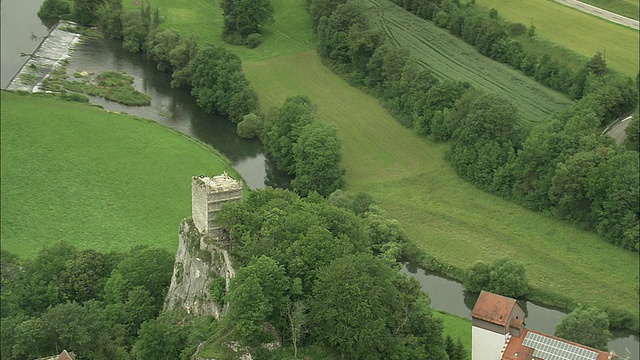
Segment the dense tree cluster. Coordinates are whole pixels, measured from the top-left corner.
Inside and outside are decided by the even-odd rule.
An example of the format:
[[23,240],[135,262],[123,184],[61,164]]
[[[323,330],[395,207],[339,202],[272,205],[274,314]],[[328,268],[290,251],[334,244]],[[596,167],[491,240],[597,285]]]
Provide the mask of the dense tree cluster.
[[256,110],[258,106],[257,96],[243,73],[239,57],[225,47],[210,45],[199,47],[197,41],[191,37],[184,37],[174,30],[158,28],[162,21],[157,7],[152,9],[150,5],[142,3],[138,11],[123,11],[122,0],[107,0],[101,9],[101,26],[108,37],[122,40],[124,49],[134,52],[141,52],[157,64],[159,70],[171,72],[173,77],[172,86],[189,87],[199,106],[208,112],[217,112],[228,116],[230,120],[236,123],[241,122],[244,116]]
[[270,0],[222,0],[220,5],[223,11],[223,39],[232,44],[245,44],[252,48],[257,47],[260,42],[260,27],[273,21],[273,15],[274,11]]
[[[310,0],[309,10],[318,38],[318,51],[332,62],[333,67],[355,84],[368,87],[405,126],[413,128],[418,134],[429,135],[439,141],[451,141],[452,145],[446,157],[460,176],[485,190],[515,201],[529,208],[550,213],[586,228],[595,230],[612,243],[631,250],[638,250],[638,191],[637,152],[627,153],[607,137],[599,136],[603,128],[619,116],[637,108],[638,94],[637,84],[608,70],[601,54],[597,54],[575,75],[565,66],[546,56],[540,58],[524,53],[520,44],[509,36],[508,32],[522,33],[527,27],[505,23],[494,10],[487,14],[479,10],[471,3],[464,5],[448,0],[402,1],[400,5],[426,19],[432,20],[473,45],[482,53],[520,69],[544,84],[580,99],[576,104],[532,130],[519,128],[520,120],[513,106],[496,96],[470,90],[469,84],[441,81],[427,70],[418,71],[407,52],[384,43],[384,36],[372,28],[357,2]],[[629,126],[630,136],[625,146],[629,149],[638,150],[637,125]]]
[[467,291],[474,293],[478,293],[482,290],[493,292],[504,296],[523,299],[529,292],[529,287],[525,269],[522,263],[516,261],[508,257],[502,257],[497,259],[490,265],[480,260],[476,261],[466,270],[463,285]]
[[333,68],[345,75],[355,85],[368,87],[374,94],[383,99],[383,103],[405,126],[413,128],[420,134],[430,134],[433,129],[433,119],[440,112],[451,107],[470,85],[465,83],[440,81],[428,70],[417,71],[406,50],[396,48],[385,43],[385,34],[372,27],[360,4],[354,1],[332,1],[310,0],[309,9],[314,29],[318,36],[318,50],[321,55],[331,60]]
[[[0,261],[2,265],[1,309],[2,335],[1,354],[3,359],[37,358],[57,354],[62,348],[75,351],[79,359],[128,359],[130,354],[139,359],[158,358],[177,359],[186,344],[184,340],[172,355],[148,357],[152,343],[144,338],[151,335],[148,328],[161,321],[155,319],[161,311],[173,268],[173,255],[163,250],[145,247],[136,247],[127,253],[100,253],[90,249],[80,250],[64,242],[43,248],[32,260],[24,260],[3,251]],[[185,314],[180,314],[180,318],[187,322]],[[189,332],[188,327],[181,331]]]
[[[535,28],[532,24],[528,31],[524,24],[510,23],[499,17],[498,12],[494,9],[487,11],[477,6],[472,2],[463,3],[456,0],[416,0],[412,1],[398,0],[392,0],[399,6],[424,19],[432,21],[438,26],[445,29],[474,47],[483,55],[522,71],[544,85],[568,95],[575,99],[581,98],[585,90],[585,82],[589,75],[603,76],[609,72],[602,54],[598,53],[584,68],[574,72],[570,66],[559,61],[547,54],[539,56],[532,52],[526,51],[518,40],[514,38],[527,32],[530,36],[534,36]],[[626,82],[627,80],[619,79],[618,81]]]
[[288,97],[283,104],[273,110],[266,119],[263,139],[266,145],[267,152],[274,157],[277,168],[293,176],[292,187],[297,193],[305,196],[315,192],[326,197],[342,186],[344,170],[341,166],[341,148],[335,127],[319,122],[315,119],[315,107],[307,97],[302,96]]
[[[396,358],[401,359],[446,359],[441,322],[433,318],[429,300],[418,283],[397,272],[397,259],[406,255],[404,250],[409,248],[406,238],[395,222],[381,217],[367,196],[340,193],[325,200],[316,195],[303,198],[287,190],[267,189],[254,191],[241,203],[232,204],[222,210],[217,221],[231,229],[234,259],[238,269],[227,297],[230,305],[229,322],[235,325],[237,334],[244,342],[255,346],[278,339],[295,346],[319,342],[350,359]],[[357,215],[351,210],[351,206],[367,210]],[[337,207],[332,203],[340,203],[346,207]]]

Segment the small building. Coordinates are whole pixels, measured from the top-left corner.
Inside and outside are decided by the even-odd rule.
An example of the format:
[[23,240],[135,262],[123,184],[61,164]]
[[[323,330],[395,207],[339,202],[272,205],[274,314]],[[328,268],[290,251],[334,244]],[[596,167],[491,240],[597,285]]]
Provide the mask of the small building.
[[609,360],[616,359],[615,354],[602,351],[526,328],[524,309],[513,299],[488,292],[482,291],[471,314],[472,318],[472,360]]
[[213,238],[220,239],[223,235],[223,229],[214,223],[218,213],[224,204],[231,202],[240,201],[242,198],[242,183],[235,180],[226,173],[222,173],[224,174],[212,177],[202,176],[192,177],[192,218],[195,225],[199,232]]
[[67,352],[67,350],[63,350],[59,355],[56,355],[44,358],[36,359],[39,360],[75,360],[76,357],[73,351],[71,351]]
[[519,335],[525,324],[524,322],[526,314],[524,310],[515,299],[513,299],[488,292],[482,291],[471,314],[472,318],[472,359],[475,360],[481,359],[485,360],[494,359],[499,359],[504,346],[507,336]]

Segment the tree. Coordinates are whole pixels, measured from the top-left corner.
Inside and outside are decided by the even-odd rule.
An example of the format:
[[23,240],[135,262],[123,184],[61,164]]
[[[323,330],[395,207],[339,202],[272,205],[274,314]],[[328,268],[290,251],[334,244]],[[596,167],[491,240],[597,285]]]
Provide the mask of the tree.
[[100,28],[102,29],[107,37],[113,39],[122,39],[123,34],[122,31],[122,15],[124,11],[123,9],[122,0],[106,0],[99,9]]
[[274,158],[278,169],[283,170],[290,174],[295,174],[295,163],[294,146],[301,134],[304,127],[312,122],[314,118],[315,108],[308,97],[302,96],[288,97],[284,103],[271,112],[265,127],[266,141],[267,150]]
[[333,12],[339,5],[347,2],[347,0],[309,0],[309,13],[311,17],[312,25],[313,30],[316,31],[322,17],[330,17]]
[[318,46],[320,54],[331,59],[344,64],[351,64],[349,36],[351,29],[353,29],[353,40],[355,55],[358,47],[356,38],[360,37],[355,33],[362,29],[368,29],[367,19],[360,5],[354,2],[347,2],[337,6],[330,16],[321,18],[318,27]]
[[457,103],[455,113],[450,117],[455,128],[451,137],[453,145],[447,155],[457,173],[463,178],[487,190],[492,190],[496,174],[515,159],[515,152],[521,146],[520,130],[517,126],[518,120],[515,108],[507,102],[493,94],[473,93],[468,93]]
[[252,139],[262,133],[262,119],[258,116],[252,113],[243,116],[242,120],[237,126],[237,133],[241,138],[248,139]]
[[393,350],[391,329],[387,325],[388,318],[393,310],[399,307],[400,295],[393,285],[394,273],[386,265],[370,256],[360,255],[353,255],[337,259],[323,271],[316,283],[313,301],[311,306],[312,326],[317,337],[329,346],[334,347],[347,357],[352,359],[367,358],[365,354],[369,353],[371,358],[383,358]]
[[315,285],[313,297],[310,307],[310,320],[314,335],[328,346],[334,347],[347,358],[360,359],[394,358],[399,359],[441,359],[446,356],[442,335],[442,323],[433,318],[428,298],[421,291],[418,282],[399,275],[381,260],[366,254],[344,256],[334,261],[322,271]]
[[283,321],[284,312],[288,299],[287,295],[290,285],[290,281],[286,275],[284,267],[268,256],[263,255],[259,257],[255,257],[244,267],[240,268],[232,282],[237,288],[250,279],[255,279],[261,288],[265,298],[273,310],[267,316],[267,320],[271,322],[274,326]]
[[307,307],[303,300],[298,300],[300,301],[290,302],[287,306],[286,314],[288,323],[290,327],[291,337],[294,348],[294,359],[297,359],[298,344],[301,340],[302,336],[306,331],[307,320],[307,316],[306,311]]
[[155,32],[149,35],[149,44],[147,53],[149,58],[157,64],[157,69],[161,71],[171,70],[172,65],[171,60],[171,53],[182,41],[180,34],[176,31],[172,29],[166,29],[161,31]]
[[529,290],[528,281],[523,264],[508,257],[503,257],[494,261],[490,267],[489,278],[489,291],[508,297],[522,298],[528,294]]
[[587,308],[579,307],[567,315],[555,328],[554,335],[562,338],[605,351],[607,350],[607,344],[612,335],[609,329],[609,319],[605,312],[593,307]]
[[322,123],[316,122],[305,126],[302,130],[298,139],[293,148],[295,167],[295,178],[292,182],[292,189],[303,196],[308,196],[311,192],[315,192],[326,197],[342,186],[345,171],[341,166],[341,148],[335,127]]
[[227,40],[233,35],[239,36],[245,40],[249,35],[260,32],[260,26],[265,25],[273,21],[273,15],[274,11],[270,0],[224,0],[220,3],[223,10],[223,16],[224,24],[223,35]]
[[91,249],[85,249],[78,252],[73,259],[69,260],[65,265],[65,269],[60,274],[60,287],[61,297],[66,300],[82,302],[102,296],[104,286],[112,269],[106,258],[103,254]]
[[[161,308],[168,288],[170,283],[173,270],[174,257],[167,251],[163,249],[144,247],[135,247],[130,252],[118,265],[107,282],[113,283],[106,287],[111,293],[118,294],[113,297],[127,295],[135,287],[140,286],[146,290],[153,299],[156,308]],[[115,275],[119,281],[110,281]]]
[[98,11],[99,7],[104,3],[104,0],[74,0],[73,15],[74,20],[78,22],[83,25],[93,25],[97,19]]
[[43,247],[38,253],[36,257],[30,261],[25,266],[24,273],[20,278],[19,283],[15,288],[15,294],[17,302],[26,313],[32,315],[38,315],[42,313],[50,306],[54,306],[63,301],[60,291],[60,283],[59,274],[63,272],[66,266],[67,261],[71,261],[75,256],[77,249],[73,246],[65,242],[59,242],[52,245]]
[[466,270],[463,285],[466,290],[473,293],[479,293],[484,289],[486,289],[489,283],[489,266],[484,262],[480,260],[477,260]]
[[269,299],[265,296],[264,291],[257,278],[253,277],[249,277],[240,282],[236,282],[229,293],[228,300],[230,307],[228,318],[235,326],[236,330],[241,338],[251,345],[259,345],[265,338],[263,331],[263,325],[269,316],[273,311],[273,306],[269,303]]
[[586,65],[590,72],[598,76],[606,75],[607,71],[606,61],[601,53],[597,52],[590,60]]
[[46,19],[61,19],[67,17],[71,12],[70,4],[65,0],[45,0],[42,4],[37,14],[39,18]]
[[588,228],[594,228],[596,222],[591,207],[591,200],[586,196],[589,189],[589,174],[605,160],[610,149],[602,146],[589,151],[578,152],[569,158],[563,163],[558,164],[557,168],[553,177],[551,189],[549,191],[549,198],[554,202],[557,216]]
[[174,74],[174,81],[171,86],[187,84],[192,87],[191,94],[196,97],[197,104],[207,112],[216,111],[228,115],[232,122],[239,122],[243,116],[252,112],[257,108],[257,96],[244,75],[240,58],[225,47],[209,45],[199,50],[195,56],[184,69]]
[[640,152],[640,123],[638,113],[636,112],[627,127],[625,131],[626,133],[626,137],[624,143],[626,149],[635,151]]
[[634,151],[620,151],[614,153],[591,172],[588,177],[588,186],[587,197],[591,200],[593,212],[597,220],[597,231],[610,242],[630,250],[638,251],[640,247],[639,238],[639,223],[640,205],[638,201],[640,184],[639,175],[638,153]]
[[140,328],[137,340],[131,351],[135,359],[155,359],[162,360],[179,359],[181,353],[185,347],[188,334],[188,329],[178,323],[187,317],[181,310],[166,310],[158,318],[145,321]]

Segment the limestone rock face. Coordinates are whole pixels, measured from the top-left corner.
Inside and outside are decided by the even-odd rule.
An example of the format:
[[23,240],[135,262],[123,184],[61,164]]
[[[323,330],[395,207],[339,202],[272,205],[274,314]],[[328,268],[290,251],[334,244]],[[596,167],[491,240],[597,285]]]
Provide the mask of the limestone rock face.
[[219,278],[225,279],[225,291],[228,291],[230,279],[235,275],[228,253],[224,248],[223,244],[199,232],[190,219],[186,219],[180,223],[179,244],[174,264],[174,269],[171,282],[164,305],[165,309],[185,308],[192,315],[212,315],[217,319],[225,314],[228,306],[222,306],[213,300],[210,293],[210,285],[213,280]]

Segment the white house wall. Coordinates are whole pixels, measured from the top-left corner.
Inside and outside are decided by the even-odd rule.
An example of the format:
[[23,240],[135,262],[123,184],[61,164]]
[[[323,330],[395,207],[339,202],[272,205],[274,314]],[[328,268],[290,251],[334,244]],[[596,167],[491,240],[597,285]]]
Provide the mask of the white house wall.
[[501,360],[501,352],[505,343],[505,335],[500,334],[474,326],[472,328],[472,360]]

